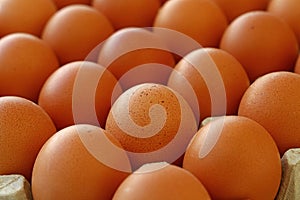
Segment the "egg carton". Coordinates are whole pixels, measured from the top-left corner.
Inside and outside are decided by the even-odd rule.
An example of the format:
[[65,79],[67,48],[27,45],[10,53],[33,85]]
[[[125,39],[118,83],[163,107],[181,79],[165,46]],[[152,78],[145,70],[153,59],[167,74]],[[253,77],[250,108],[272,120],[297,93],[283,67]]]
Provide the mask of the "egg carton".
[[[280,186],[276,200],[300,200],[300,148],[296,149],[291,149],[286,152],[282,158],[282,173],[281,188]],[[21,175],[2,175],[0,178],[0,200],[32,200],[31,190],[28,181]]]
[[29,182],[25,179],[25,177],[21,175],[14,174],[12,175],[4,175],[0,176],[0,199],[3,200],[32,200],[31,189]]
[[278,194],[276,200],[299,200],[300,198],[300,148],[296,148],[298,149],[291,149],[286,152],[283,156],[281,160],[282,164],[282,173],[281,186],[278,192]]

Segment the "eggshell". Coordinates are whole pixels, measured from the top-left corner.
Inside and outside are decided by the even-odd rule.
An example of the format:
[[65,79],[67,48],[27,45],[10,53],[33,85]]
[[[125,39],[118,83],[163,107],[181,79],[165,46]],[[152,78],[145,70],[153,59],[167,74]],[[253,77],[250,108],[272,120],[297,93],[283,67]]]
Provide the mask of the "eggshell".
[[54,2],[58,9],[60,9],[66,6],[74,4],[83,4],[90,5],[92,1],[93,0],[51,0]]
[[74,124],[85,123],[105,127],[105,122],[111,106],[116,99],[122,92],[122,90],[115,77],[101,65],[92,62],[84,61],[75,61],[64,65],[54,72],[47,80],[43,86],[40,93],[38,102],[52,118],[57,128],[60,129]]
[[197,132],[197,123],[195,118],[191,109],[184,99],[177,93],[168,87],[158,84],[148,84],[141,84],[133,87],[124,92],[116,101],[113,105],[107,119],[106,125],[106,129],[108,133],[113,135],[120,142],[122,146],[128,153],[132,163],[133,169],[140,167],[143,163],[165,161],[171,163],[178,159],[183,153],[190,139]]
[[241,64],[231,55],[224,50],[213,48],[201,48],[193,51],[187,55],[175,66],[174,70],[169,78],[167,85],[182,95],[193,109],[195,116],[201,120],[201,121],[207,117],[227,114],[228,115],[237,114],[239,103],[245,91],[249,86],[250,82],[246,72]]
[[127,199],[136,200],[154,200],[181,200],[185,199],[192,200],[210,200],[210,197],[206,190],[199,180],[196,177],[186,170],[173,165],[170,165],[166,163],[153,163],[149,164],[146,164],[141,167],[132,174],[125,179],[119,187],[114,195],[113,200],[129,200]]
[[287,23],[288,23],[294,32],[298,40],[298,44],[300,45],[300,25],[299,21],[300,17],[300,11],[299,13],[300,7],[300,1],[296,0],[273,0],[269,3],[267,11],[277,16],[282,19]]
[[113,25],[115,29],[121,29],[127,27],[152,27],[154,19],[160,7],[160,1],[158,0],[113,0],[114,1],[108,0],[92,0],[92,6],[98,10],[106,15]]
[[121,182],[128,176],[130,169],[127,156],[114,139],[106,134],[103,129],[95,126],[82,124],[68,127],[59,131],[47,141],[39,153],[34,166],[32,178],[32,191],[34,200],[54,200],[64,200],[69,199],[78,200],[87,199],[91,200],[96,199],[107,200],[111,199],[115,191]]
[[266,128],[275,141],[282,156],[288,149],[295,147],[300,147],[300,139],[299,135],[300,129],[300,75],[292,72],[274,72],[265,75],[257,79],[247,90],[241,100],[238,113],[239,115],[248,117],[256,121]]
[[299,54],[295,65],[294,68],[294,72],[298,74],[300,74],[300,54]]
[[265,128],[253,120],[245,117],[237,116],[225,116],[216,119],[208,123],[199,130],[191,141],[186,151],[183,163],[183,167],[193,173],[203,184],[213,199],[274,199],[279,188],[281,177],[281,164],[279,152],[274,141]]
[[220,48],[230,53],[242,64],[246,71],[252,83],[258,77],[271,72],[284,70],[285,71],[292,70],[297,58],[299,49],[296,37],[291,28],[282,20],[269,12],[263,11],[253,11],[244,14],[235,19],[228,27],[224,33],[220,44]]
[[107,39],[101,48],[97,62],[113,73],[119,81],[123,89],[125,90],[135,85],[148,82],[155,83],[166,84],[175,63],[173,55],[169,52],[165,44],[162,40],[159,35],[155,34],[148,29],[138,28],[124,28],[116,32]]
[[68,63],[73,61],[84,60],[91,51],[99,44],[106,39],[112,34],[114,30],[111,24],[108,19],[104,15],[90,6],[77,4],[67,6],[57,11],[49,20],[45,26],[41,37],[45,41],[51,46],[56,53],[60,61],[61,65]]
[[21,0],[0,0],[0,22],[1,20],[0,29],[0,37],[4,36],[11,33],[23,32],[27,33],[32,34],[39,37],[41,34],[45,25],[49,19],[57,10],[55,5],[52,0],[25,0],[27,1]]
[[0,153],[1,157],[0,162],[0,175],[9,174],[20,174],[26,177],[27,180],[30,181],[33,166],[37,155],[43,145],[56,131],[56,129],[52,121],[45,111],[41,107],[30,101],[24,98],[13,96],[6,96],[0,98]]
[[230,0],[232,1],[224,0],[213,0],[223,11],[226,15],[228,19],[230,22],[232,21],[239,16],[243,14],[251,11],[260,10],[266,10],[267,7],[270,1],[271,0],[242,0],[244,1],[236,0]]
[[0,39],[0,96],[10,95],[23,97],[33,101],[37,102],[40,90],[46,80],[59,66],[58,60],[54,52],[44,41],[37,37],[27,33],[12,33]]
[[172,0],[164,3],[156,16],[154,23],[154,27],[158,27],[165,28],[177,31],[187,35],[195,40],[204,47],[218,47],[222,35],[228,24],[226,16],[220,8],[213,1],[209,0]]

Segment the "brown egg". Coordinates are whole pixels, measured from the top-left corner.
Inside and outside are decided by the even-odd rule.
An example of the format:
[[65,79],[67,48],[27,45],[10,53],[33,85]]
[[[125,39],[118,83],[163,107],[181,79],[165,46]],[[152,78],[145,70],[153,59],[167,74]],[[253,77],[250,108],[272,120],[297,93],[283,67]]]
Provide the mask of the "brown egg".
[[183,168],[188,170],[194,174],[203,184],[213,199],[274,199],[279,188],[281,177],[281,162],[278,150],[274,141],[268,132],[258,123],[248,118],[239,116],[224,116],[211,121],[200,129],[191,141],[186,151],[183,163]]
[[197,132],[197,123],[195,118],[191,109],[182,96],[171,89],[165,86],[158,84],[152,84],[141,84],[133,87],[124,92],[116,101],[113,105],[107,119],[106,126],[106,131],[114,136],[121,144],[123,148],[127,151],[134,170],[139,167],[144,163],[166,161],[171,163],[178,159],[183,153],[190,139]]
[[61,64],[65,64],[72,61],[84,60],[89,53],[99,44],[110,36],[114,31],[112,26],[108,19],[104,15],[93,8],[89,6],[85,5],[71,5],[63,8],[58,11],[50,18],[45,27],[42,35],[42,39],[48,43],[52,47],[56,53],[59,59]]
[[299,21],[300,17],[300,11],[299,13],[300,7],[300,1],[296,0],[273,0],[269,3],[267,11],[279,17],[289,24],[290,26],[293,30],[298,40],[298,44],[300,45],[300,25]]
[[166,84],[170,73],[175,63],[173,55],[167,51],[167,47],[161,39],[160,36],[151,32],[146,29],[138,28],[125,28],[116,32],[110,37],[105,42],[101,48],[97,62],[104,66],[116,76],[124,90],[125,90],[135,85],[148,82]]
[[66,6],[74,4],[83,4],[90,5],[92,0],[52,0],[56,5],[58,9],[60,9]]
[[165,200],[169,199],[176,200],[181,200],[185,199],[192,200],[210,200],[210,197],[206,190],[199,180],[193,175],[188,171],[182,168],[162,162],[163,163],[152,163],[146,164],[141,167],[132,174],[127,177],[122,183],[119,187],[114,195],[113,200],[126,200],[130,199],[143,200]]
[[119,29],[127,27],[152,27],[154,19],[160,7],[160,1],[158,0],[112,0],[92,0],[92,6],[101,12],[106,15],[113,25],[115,29]]
[[0,96],[10,95],[19,96],[29,99],[37,103],[37,101],[40,90],[42,86],[51,73],[55,71],[59,66],[58,60],[52,49],[43,41],[37,37],[26,33],[12,33],[0,39]]
[[104,132],[101,128],[95,126],[82,124],[68,127],[59,131],[47,141],[39,153],[34,166],[32,178],[32,191],[34,200],[67,200],[65,199],[80,200],[84,199],[93,200],[110,200],[119,185],[128,175],[131,169],[126,155],[115,140]]
[[227,17],[230,22],[242,14],[246,13],[250,11],[261,10],[266,10],[267,7],[270,0],[229,0],[231,1],[225,0],[213,0],[215,3],[219,5],[222,10],[223,10]]
[[257,79],[246,91],[240,103],[238,115],[249,117],[256,121],[266,128],[275,141],[282,156],[286,150],[295,147],[300,147],[300,139],[299,135],[300,129],[300,75],[292,72],[274,72],[265,75]]
[[158,13],[154,22],[154,27],[160,27],[174,30],[183,33],[197,41],[201,45],[204,47],[218,47],[221,38],[223,33],[227,26],[227,20],[225,15],[219,7],[215,3],[210,0],[173,0],[171,1],[167,1],[161,8]]
[[295,65],[294,68],[294,72],[300,74],[300,54],[299,54]]
[[10,33],[23,32],[29,33],[38,36],[40,36],[45,25],[49,18],[55,13],[57,9],[55,5],[52,0],[25,0],[27,1],[21,0],[1,0],[0,3],[0,36],[1,37]]
[[285,70],[292,70],[299,51],[297,40],[291,28],[283,21],[277,17],[265,11],[252,11],[240,16],[233,21],[225,31],[221,41],[220,48],[232,54],[244,67],[252,83],[258,77],[270,72]]
[[84,61],[75,61],[64,65],[54,72],[46,81],[41,90],[38,102],[41,107],[43,107],[53,120],[57,128],[60,129],[74,124],[85,123],[105,127],[105,122],[111,106],[116,99],[122,92],[122,90],[115,77],[103,67],[95,63]]
[[250,85],[249,79],[242,65],[231,55],[224,50],[212,48],[201,48],[193,51],[186,56],[177,64],[168,81],[168,86],[181,94],[187,101],[193,110],[196,117],[201,119],[201,121],[207,117],[226,114],[228,115],[237,113],[240,100],[245,91]]
[[0,153],[1,157],[0,162],[0,175],[9,174],[20,174],[26,177],[30,181],[33,166],[37,155],[43,145],[56,131],[55,127],[50,118],[42,108],[29,100],[20,97],[10,96],[0,97]]

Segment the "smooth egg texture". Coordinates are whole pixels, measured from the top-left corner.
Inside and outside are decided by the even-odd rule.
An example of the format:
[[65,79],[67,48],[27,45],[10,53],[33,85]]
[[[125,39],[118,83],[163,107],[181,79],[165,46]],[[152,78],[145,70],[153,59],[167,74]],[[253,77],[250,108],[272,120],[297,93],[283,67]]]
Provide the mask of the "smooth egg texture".
[[298,44],[300,45],[300,25],[299,21],[300,15],[299,8],[300,10],[300,2],[296,0],[273,0],[269,3],[267,11],[277,16],[282,19],[287,23],[288,23],[294,32],[298,40]]
[[160,7],[160,3],[159,0],[101,0],[92,0],[92,6],[98,10],[106,15],[111,22],[115,29],[121,29],[127,27],[152,27],[154,19]]
[[45,26],[41,38],[50,45],[57,55],[61,64],[62,65],[72,61],[84,60],[93,49],[99,44],[109,37],[114,31],[113,27],[107,17],[90,6],[84,5],[76,4],[67,6],[57,11],[49,20]]
[[[79,200],[85,199],[94,200],[110,200],[120,183],[129,175],[130,167],[126,154],[113,154],[117,147],[120,147],[113,137],[107,136],[103,129],[90,125],[81,124],[68,127],[59,131],[44,144],[35,162],[32,177],[32,192],[34,200],[64,200],[68,199]],[[108,158],[115,161],[106,162]],[[123,171],[117,167],[123,166]],[[126,172],[124,166],[127,167]],[[110,147],[115,147],[111,149]]]
[[245,117],[235,116],[224,116],[211,121],[200,129],[191,141],[185,153],[183,164],[183,168],[193,173],[203,184],[213,199],[274,199],[279,188],[281,177],[281,162],[279,153],[275,143],[268,131],[262,126],[253,120]]
[[267,7],[270,1],[271,0],[230,0],[232,1],[224,0],[213,0],[223,11],[226,15],[228,19],[230,22],[232,21],[239,16],[243,14],[251,11],[260,10],[266,10]]
[[37,102],[40,90],[46,80],[59,66],[59,62],[53,50],[44,41],[37,37],[27,33],[12,33],[0,39],[0,96],[12,95],[26,98],[35,102]]
[[222,35],[228,24],[227,19],[225,15],[221,9],[213,1],[209,0],[172,0],[166,2],[161,8],[156,16],[154,23],[154,27],[158,27],[170,29],[180,32],[190,37],[195,40],[204,47],[218,47]]
[[21,0],[0,0],[0,22],[1,20],[0,29],[0,37],[4,36],[11,33],[23,32],[31,34],[40,37],[45,25],[49,19],[57,10],[56,6],[52,0],[25,0],[27,1]]
[[166,84],[175,63],[173,55],[169,52],[164,42],[159,35],[155,34],[148,29],[140,28],[124,28],[116,32],[107,39],[101,47],[97,62],[108,69],[118,80],[124,90],[128,89],[132,86],[143,83],[155,83]]
[[111,106],[116,99],[122,92],[122,90],[115,77],[101,65],[92,62],[84,61],[76,61],[63,65],[58,69],[47,79],[40,92],[38,104],[51,116],[58,130],[74,124],[85,123],[91,124],[103,127],[105,127],[106,118],[110,110]]
[[181,59],[174,69],[168,81],[168,86],[181,94],[187,101],[193,110],[195,116],[201,120],[211,116],[216,116],[224,114],[230,115],[233,114],[237,114],[239,103],[245,91],[249,86],[250,82],[246,72],[241,64],[231,55],[224,50],[213,48],[201,48],[193,51]]
[[224,33],[220,44],[220,48],[230,53],[242,64],[246,71],[252,83],[258,77],[271,72],[284,70],[287,71],[292,70],[297,58],[299,49],[297,39],[291,28],[284,21],[270,13],[265,11],[253,11],[244,14],[235,19],[229,26]]
[[182,168],[162,162],[163,163],[152,163],[146,164],[141,167],[133,173],[126,178],[118,188],[114,195],[113,200],[129,200],[127,199],[136,200],[180,200],[186,199],[191,200],[209,200],[211,199],[208,193],[200,181],[193,175],[188,171]]

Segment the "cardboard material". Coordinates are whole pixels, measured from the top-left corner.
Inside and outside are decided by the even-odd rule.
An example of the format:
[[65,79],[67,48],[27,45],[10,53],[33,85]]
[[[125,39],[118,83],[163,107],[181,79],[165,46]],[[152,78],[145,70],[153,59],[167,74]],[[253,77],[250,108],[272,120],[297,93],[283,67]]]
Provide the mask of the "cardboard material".
[[0,199],[3,200],[32,200],[31,190],[29,182],[22,176],[20,175],[3,175],[1,176],[0,177]]
[[276,200],[299,200],[300,198],[300,148],[296,148],[298,149],[291,149],[289,150],[283,155],[282,160],[282,168],[283,170],[282,175],[281,186],[278,193]]

